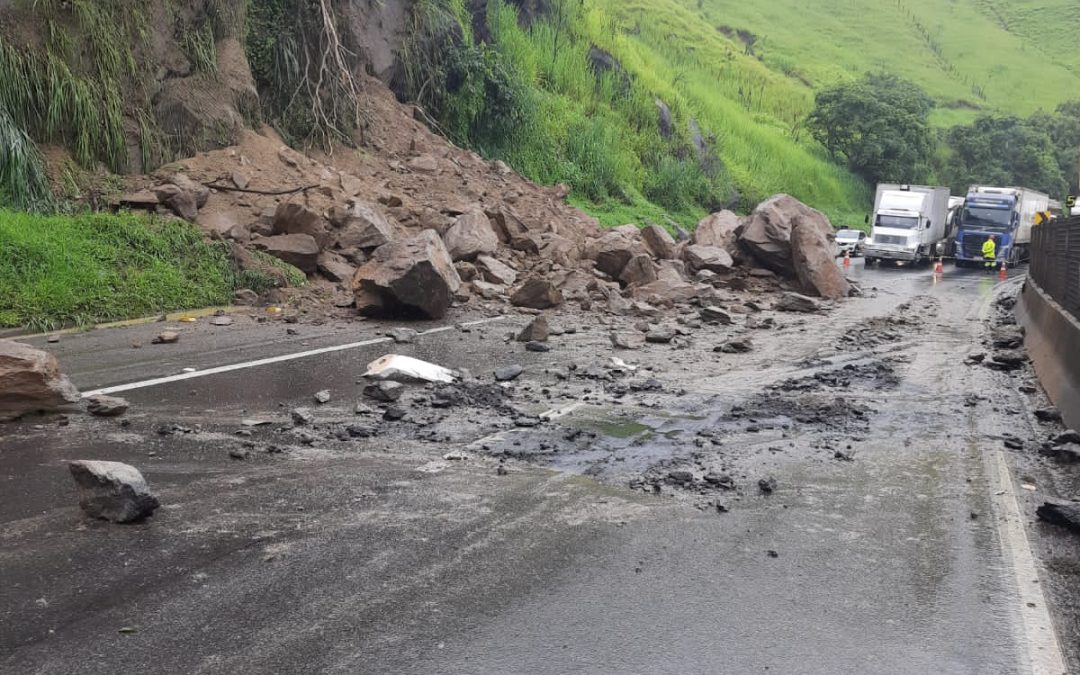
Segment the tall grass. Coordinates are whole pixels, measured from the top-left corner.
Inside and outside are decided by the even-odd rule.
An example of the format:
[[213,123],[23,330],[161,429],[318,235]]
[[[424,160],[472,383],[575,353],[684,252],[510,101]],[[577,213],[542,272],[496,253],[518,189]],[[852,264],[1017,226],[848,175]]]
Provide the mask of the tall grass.
[[52,197],[47,179],[37,147],[21,128],[17,126],[4,109],[0,107],[0,208],[6,204],[22,210],[37,210],[49,208],[52,204]]
[[225,245],[206,242],[198,229],[184,222],[153,220],[133,215],[84,214],[72,216],[44,216],[0,210],[0,322],[0,326],[24,326],[45,331],[64,325],[83,325],[144,315],[165,311],[228,303],[236,282]]

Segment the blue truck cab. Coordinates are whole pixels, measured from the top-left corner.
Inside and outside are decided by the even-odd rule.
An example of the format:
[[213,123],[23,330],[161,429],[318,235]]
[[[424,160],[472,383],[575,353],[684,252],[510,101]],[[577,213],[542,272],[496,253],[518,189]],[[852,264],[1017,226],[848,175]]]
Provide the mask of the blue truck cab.
[[1023,188],[1004,188],[973,186],[969,191],[961,211],[955,242],[955,258],[958,266],[983,265],[982,247],[990,235],[996,236],[996,259],[1014,265],[1027,260],[1032,228],[1037,213],[1046,211],[1049,207],[1049,195]]

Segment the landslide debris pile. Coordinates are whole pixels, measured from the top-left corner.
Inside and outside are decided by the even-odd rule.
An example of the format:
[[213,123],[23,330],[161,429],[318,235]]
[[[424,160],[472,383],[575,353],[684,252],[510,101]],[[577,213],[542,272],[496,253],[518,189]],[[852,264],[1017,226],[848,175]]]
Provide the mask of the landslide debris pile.
[[704,219],[692,235],[680,231],[677,238],[659,225],[628,225],[604,232],[591,217],[566,204],[567,186],[541,187],[527,181],[506,166],[453,146],[412,118],[407,109],[383,90],[371,131],[378,140],[378,152],[316,157],[302,154],[268,136],[245,132],[238,145],[194,157],[132,181],[134,189],[120,198],[117,205],[154,211],[193,221],[212,237],[229,241],[237,267],[277,274],[257,251],[294,265],[330,292],[333,306],[372,316],[439,319],[454,305],[489,300],[539,311],[572,302],[587,310],[596,307],[618,314],[649,314],[654,309],[701,302],[715,286],[746,290],[794,290],[832,300],[845,297],[853,290],[833,261],[832,227],[824,215],[784,194],[770,198],[744,219],[725,211]]

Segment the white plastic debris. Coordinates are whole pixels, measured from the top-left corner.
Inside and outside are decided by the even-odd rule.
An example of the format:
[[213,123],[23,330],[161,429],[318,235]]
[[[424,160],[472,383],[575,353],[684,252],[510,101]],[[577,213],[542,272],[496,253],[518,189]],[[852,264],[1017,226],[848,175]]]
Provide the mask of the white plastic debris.
[[403,382],[424,382],[453,383],[456,378],[454,372],[446,368],[410,357],[392,354],[384,356],[369,364],[368,369],[364,377],[381,380],[389,380]]
[[613,368],[630,372],[635,372],[638,368],[638,366],[628,364],[623,360],[617,357],[611,357],[611,363]]

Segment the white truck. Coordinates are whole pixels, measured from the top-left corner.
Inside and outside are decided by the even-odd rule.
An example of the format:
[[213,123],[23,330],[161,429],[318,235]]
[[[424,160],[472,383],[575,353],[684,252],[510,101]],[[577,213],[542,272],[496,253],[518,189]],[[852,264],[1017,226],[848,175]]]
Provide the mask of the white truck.
[[872,264],[880,260],[888,260],[915,263],[927,262],[945,253],[952,230],[950,215],[950,189],[945,187],[891,184],[881,184],[877,186],[871,236],[864,248],[866,264]]
[[1013,265],[1027,260],[1032,228],[1036,221],[1036,214],[1047,212],[1050,206],[1050,197],[1046,194],[1025,188],[973,186],[969,189],[956,238],[955,254],[957,266],[983,266],[982,246],[992,234],[997,240],[996,259]]

